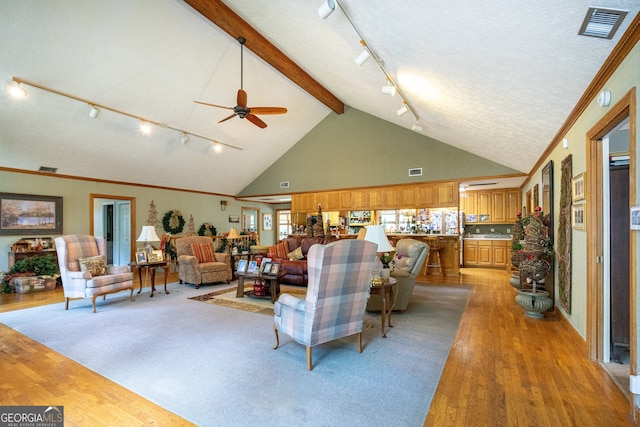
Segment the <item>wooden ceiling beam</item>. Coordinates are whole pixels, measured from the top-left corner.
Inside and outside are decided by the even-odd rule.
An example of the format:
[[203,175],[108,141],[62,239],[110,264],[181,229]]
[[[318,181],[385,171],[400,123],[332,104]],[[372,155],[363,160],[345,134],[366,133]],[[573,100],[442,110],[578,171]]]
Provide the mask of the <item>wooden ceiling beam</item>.
[[329,108],[338,114],[344,114],[344,103],[318,82],[233,11],[220,0],[183,0],[203,16],[235,39],[241,36],[246,39],[244,46],[273,67],[278,71]]

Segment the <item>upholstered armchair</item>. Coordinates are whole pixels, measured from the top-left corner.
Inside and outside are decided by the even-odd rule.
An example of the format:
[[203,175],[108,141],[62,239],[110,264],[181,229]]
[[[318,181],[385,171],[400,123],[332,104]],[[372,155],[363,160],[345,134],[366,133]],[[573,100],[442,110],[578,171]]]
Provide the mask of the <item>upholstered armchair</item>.
[[133,281],[133,274],[127,266],[106,266],[106,242],[104,238],[90,235],[68,235],[55,238],[56,249],[65,299],[65,309],[68,310],[70,298],[87,298],[91,297],[94,314],[96,310],[96,298],[102,295],[104,300],[107,294],[123,291],[130,288],[130,299],[134,302],[133,295],[134,286]]
[[195,285],[196,290],[202,283],[230,282],[232,278],[232,271],[230,259],[230,255],[225,253],[215,253],[212,238],[205,236],[188,236],[176,239],[176,250],[180,283],[189,283]]
[[275,350],[279,345],[278,331],[283,332],[302,345],[306,346],[307,364],[308,371],[312,369],[312,347],[336,339],[357,334],[358,344],[358,351],[362,353],[362,327],[376,253],[377,245],[363,240],[348,239],[334,242],[324,245],[318,244],[311,246],[307,255],[308,271],[308,287],[305,301],[287,293],[281,294],[274,306],[274,330],[276,339]]
[[[396,243],[395,268],[390,275],[397,280],[397,292],[393,307],[393,311],[403,311],[407,308],[410,297],[415,285],[417,276],[418,276],[427,258],[429,251],[429,246],[424,242],[409,238],[401,239]],[[367,311],[380,311],[382,308],[382,303],[379,295],[372,295],[367,305]]]

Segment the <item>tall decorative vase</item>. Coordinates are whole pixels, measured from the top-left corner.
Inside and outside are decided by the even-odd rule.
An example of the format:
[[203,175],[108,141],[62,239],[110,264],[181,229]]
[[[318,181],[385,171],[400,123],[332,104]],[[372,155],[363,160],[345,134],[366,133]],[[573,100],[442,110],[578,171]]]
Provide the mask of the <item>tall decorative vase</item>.
[[548,310],[552,307],[553,303],[547,291],[535,290],[537,291],[519,289],[515,299],[516,303],[524,309],[524,313],[526,317],[539,319],[544,318],[544,312]]

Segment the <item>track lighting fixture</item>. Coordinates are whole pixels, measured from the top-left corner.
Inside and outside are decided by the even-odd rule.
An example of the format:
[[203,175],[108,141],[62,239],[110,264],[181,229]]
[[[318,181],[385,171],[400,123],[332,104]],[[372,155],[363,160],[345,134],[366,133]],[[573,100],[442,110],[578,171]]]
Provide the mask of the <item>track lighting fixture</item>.
[[396,92],[396,87],[392,85],[390,80],[391,79],[387,78],[387,84],[382,87],[381,92],[383,94],[394,96]]
[[362,40],[360,41],[363,47],[363,49],[356,59],[355,60],[356,63],[360,66],[361,66],[369,59],[371,55],[367,48],[366,43]]
[[90,117],[94,119],[98,117],[99,111],[94,105],[90,104],[91,110],[90,108],[89,117]]
[[16,84],[12,85],[9,90],[11,94],[15,97],[24,97],[27,95],[27,91],[23,88],[21,82],[16,82]]
[[335,8],[335,1],[333,0],[325,0],[322,4],[318,10],[318,14],[321,18],[325,19],[334,12]]
[[140,127],[141,132],[147,134],[151,132],[151,124],[183,133],[181,141],[184,144],[189,141],[189,135],[191,135],[214,143],[221,149],[222,145],[228,146],[237,150],[243,149],[211,138],[162,123],[146,119],[131,113],[86,99],[41,85],[37,83],[25,80],[14,76],[12,79],[15,84],[8,89],[15,96],[26,96],[28,92],[21,86],[26,85],[87,104],[91,107],[88,115],[92,118],[96,118],[100,113],[102,109],[106,110],[136,119],[141,122]]
[[396,112],[398,116],[400,116],[406,113],[408,110],[406,103],[403,100],[403,104]]
[[418,132],[420,132],[424,129],[421,126],[416,123],[414,123],[411,128],[412,130]]
[[213,150],[216,152],[220,152],[222,149],[221,145],[216,142],[214,142],[213,146]]
[[144,121],[142,121],[140,125],[140,131],[144,134],[150,134],[151,132],[151,127],[148,122]]

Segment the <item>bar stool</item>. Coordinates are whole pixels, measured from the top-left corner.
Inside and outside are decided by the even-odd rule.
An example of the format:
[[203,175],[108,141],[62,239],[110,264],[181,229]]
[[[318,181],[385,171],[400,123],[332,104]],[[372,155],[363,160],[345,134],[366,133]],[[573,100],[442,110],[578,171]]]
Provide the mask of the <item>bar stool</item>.
[[428,240],[429,250],[429,258],[427,261],[431,260],[433,262],[429,264],[428,261],[425,265],[425,275],[429,275],[429,267],[436,268],[440,268],[440,271],[443,276],[446,276],[446,271],[442,254],[444,247],[442,238],[437,238],[439,239]]

